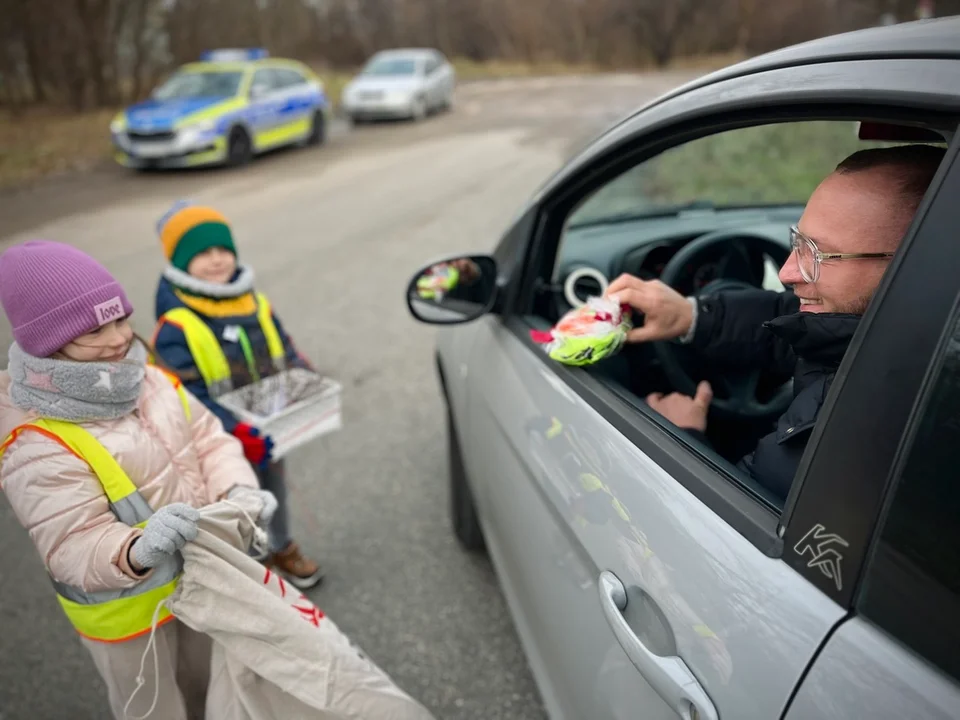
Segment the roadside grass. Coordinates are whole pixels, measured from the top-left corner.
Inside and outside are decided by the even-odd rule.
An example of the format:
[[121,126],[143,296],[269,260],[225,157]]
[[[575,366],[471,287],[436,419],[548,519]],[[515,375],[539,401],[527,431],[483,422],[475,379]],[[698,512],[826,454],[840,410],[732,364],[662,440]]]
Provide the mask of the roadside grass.
[[[77,114],[54,107],[27,108],[16,118],[8,111],[0,110],[0,191],[30,184],[48,176],[86,170],[108,159],[112,152],[107,128],[117,109],[101,110]],[[458,80],[465,83],[487,79],[590,74],[610,72],[614,69],[590,65],[573,65],[556,62],[530,63],[495,61],[480,63],[461,58],[452,58],[452,62],[457,72]],[[333,69],[314,62],[309,64],[322,79],[334,109],[338,107],[343,89],[357,69]],[[741,56],[726,55],[678,60],[670,69],[711,71],[739,60]],[[624,72],[641,72],[650,68],[624,68]]]
[[645,179],[645,193],[657,202],[684,203],[707,198],[716,205],[758,203],[770,204],[804,202],[820,182],[848,155],[856,150],[883,145],[858,139],[856,123],[848,121],[807,121],[743,128],[705,137],[663,153],[652,165],[652,171]]
[[0,190],[20,186],[52,175],[88,170],[110,156],[111,145],[107,128],[116,111],[110,110],[73,114],[57,109],[40,107],[28,109],[15,119],[8,111],[0,111]]
[[641,213],[658,207],[687,204],[698,201],[717,205],[782,204],[804,204],[817,185],[848,155],[861,149],[892,144],[858,139],[856,123],[849,121],[804,121],[735,129],[697,139],[664,152],[652,159],[633,167],[603,187],[581,205],[568,222],[575,224],[623,213]]

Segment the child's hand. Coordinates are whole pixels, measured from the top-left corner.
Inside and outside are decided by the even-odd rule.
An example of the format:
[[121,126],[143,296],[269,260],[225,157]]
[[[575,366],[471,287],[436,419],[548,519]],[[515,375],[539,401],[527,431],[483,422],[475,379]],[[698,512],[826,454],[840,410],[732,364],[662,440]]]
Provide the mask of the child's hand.
[[160,509],[150,517],[145,526],[143,535],[134,542],[129,552],[129,557],[136,569],[153,568],[167,555],[175,555],[187,542],[195,539],[198,533],[197,522],[200,516],[196,509],[184,503],[174,503]]
[[259,469],[265,469],[272,459],[273,439],[267,435],[261,435],[259,430],[244,423],[238,423],[232,432],[241,442],[246,457],[253,466]]
[[256,495],[261,502],[261,509],[258,517],[257,524],[264,529],[268,527],[278,507],[278,502],[275,496],[269,491],[245,486],[236,486],[228,493],[227,497],[230,498],[246,493]]

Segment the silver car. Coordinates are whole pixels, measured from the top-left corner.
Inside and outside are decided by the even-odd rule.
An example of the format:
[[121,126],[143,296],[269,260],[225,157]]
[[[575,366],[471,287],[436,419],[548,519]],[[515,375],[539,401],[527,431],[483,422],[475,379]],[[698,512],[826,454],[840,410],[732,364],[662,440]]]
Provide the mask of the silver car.
[[[825,38],[744,62],[697,80],[653,101],[605,132],[546,183],[524,207],[492,253],[442,258],[414,275],[407,293],[408,308],[419,321],[439,325],[436,365],[448,409],[449,479],[453,531],[466,550],[489,552],[550,718],[685,720],[943,719],[960,717],[960,297],[960,135],[960,17],[911,23]],[[915,140],[948,144],[944,161],[838,370],[785,502],[778,502],[746,478],[727,457],[709,449],[648,409],[644,393],[692,385],[691,361],[677,342],[628,345],[617,355],[589,367],[556,364],[532,337],[622,272],[663,280],[687,295],[725,286],[780,288],[775,272],[790,252],[788,236],[814,186],[854,149]],[[709,427],[726,434],[729,446],[769,427],[783,409],[781,382],[741,383],[728,371],[730,393],[715,396]]]
[[433,49],[393,49],[379,52],[370,58],[361,72],[346,85],[342,94],[341,104],[344,112],[353,122],[379,118],[408,118],[418,122],[433,112],[452,109],[456,77],[455,70],[442,53]]

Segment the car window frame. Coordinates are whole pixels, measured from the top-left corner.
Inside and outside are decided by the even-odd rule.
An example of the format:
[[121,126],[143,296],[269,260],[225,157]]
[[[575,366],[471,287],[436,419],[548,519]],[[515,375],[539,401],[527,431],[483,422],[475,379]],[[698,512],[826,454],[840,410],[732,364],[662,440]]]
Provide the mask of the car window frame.
[[[505,324],[531,351],[621,433],[765,554],[774,558],[783,556],[786,515],[800,488],[801,471],[782,514],[769,509],[725,477],[719,477],[709,458],[665,428],[663,421],[650,410],[629,402],[600,380],[581,370],[549,362],[541,349],[530,339],[531,319],[521,313],[533,306],[536,279],[542,277],[543,262],[552,267],[555,255],[543,253],[544,238],[552,226],[562,229],[569,212],[587,195],[638,163],[673,146],[717,131],[783,120],[820,120],[860,118],[910,121],[921,115],[955,123],[957,113],[939,113],[918,103],[909,110],[901,109],[893,98],[885,97],[879,101],[858,102],[836,97],[832,103],[803,105],[759,102],[743,110],[731,110],[716,101],[696,103],[696,95],[724,95],[708,85],[660,104],[658,115],[667,116],[661,127],[645,127],[640,121],[632,134],[621,128],[604,134],[615,139],[592,158],[575,169],[563,168],[539,192],[533,201],[537,208],[536,229],[529,240],[521,284],[513,293],[514,304],[503,308]],[[671,104],[700,105],[696,118],[682,117],[670,123]],[[722,84],[745,84],[755,78],[739,78]],[[864,89],[867,97],[881,94],[868,87]],[[554,242],[554,254],[560,242]],[[815,447],[812,439],[807,448]]]
[[[960,212],[955,205],[960,189],[960,134],[955,134],[944,160],[916,214],[899,253],[893,259],[841,365],[809,441],[817,452],[805,453],[783,515],[785,561],[842,606],[851,607],[859,593],[881,529],[885,505],[892,498],[922,410],[925,390],[935,374],[943,335],[951,319],[960,288],[944,268],[960,267],[960,243],[952,242]],[[842,558],[845,578],[840,589],[815,563],[805,540],[817,527],[844,540]],[[917,307],[923,307],[923,322],[917,322]],[[910,338],[902,338],[902,329],[910,328]],[[865,432],[873,420],[874,433]],[[837,497],[837,486],[843,489],[842,497]]]
[[[867,591],[871,575],[877,568],[881,560],[881,542],[889,514],[895,503],[904,474],[912,459],[919,430],[926,420],[927,411],[940,385],[949,347],[960,331],[960,292],[958,292],[950,317],[943,330],[935,355],[932,359],[898,453],[898,461],[891,474],[891,479],[882,504],[882,510],[867,555],[863,571],[863,578],[854,597],[854,611],[870,626],[894,639],[915,656],[920,658],[955,683],[960,683],[960,673],[948,671],[928,656],[912,642],[904,638],[901,633],[908,633],[915,628],[895,630],[887,626],[866,607]],[[907,593],[909,606],[903,616],[905,624],[915,623],[919,628],[934,627],[939,631],[942,626],[938,623],[931,623],[928,615],[918,616],[917,609],[926,605],[923,601],[927,596],[928,585],[920,586],[914,582],[898,586],[898,594]],[[929,640],[929,633],[922,640]]]

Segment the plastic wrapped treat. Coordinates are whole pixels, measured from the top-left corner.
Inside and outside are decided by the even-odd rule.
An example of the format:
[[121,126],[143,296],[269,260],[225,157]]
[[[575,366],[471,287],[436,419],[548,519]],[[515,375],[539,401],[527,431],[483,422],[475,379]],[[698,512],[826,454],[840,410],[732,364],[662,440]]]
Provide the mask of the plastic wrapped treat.
[[549,357],[563,364],[581,366],[595,363],[618,352],[623,345],[627,334],[632,327],[629,305],[620,305],[606,298],[592,296],[583,307],[575,308],[564,315],[550,331],[532,331],[531,336],[534,341],[543,345]]
[[417,282],[417,292],[422,299],[433,299],[439,303],[445,294],[457,286],[460,276],[459,270],[453,265],[449,263],[440,263],[431,267],[428,273],[419,278]]

